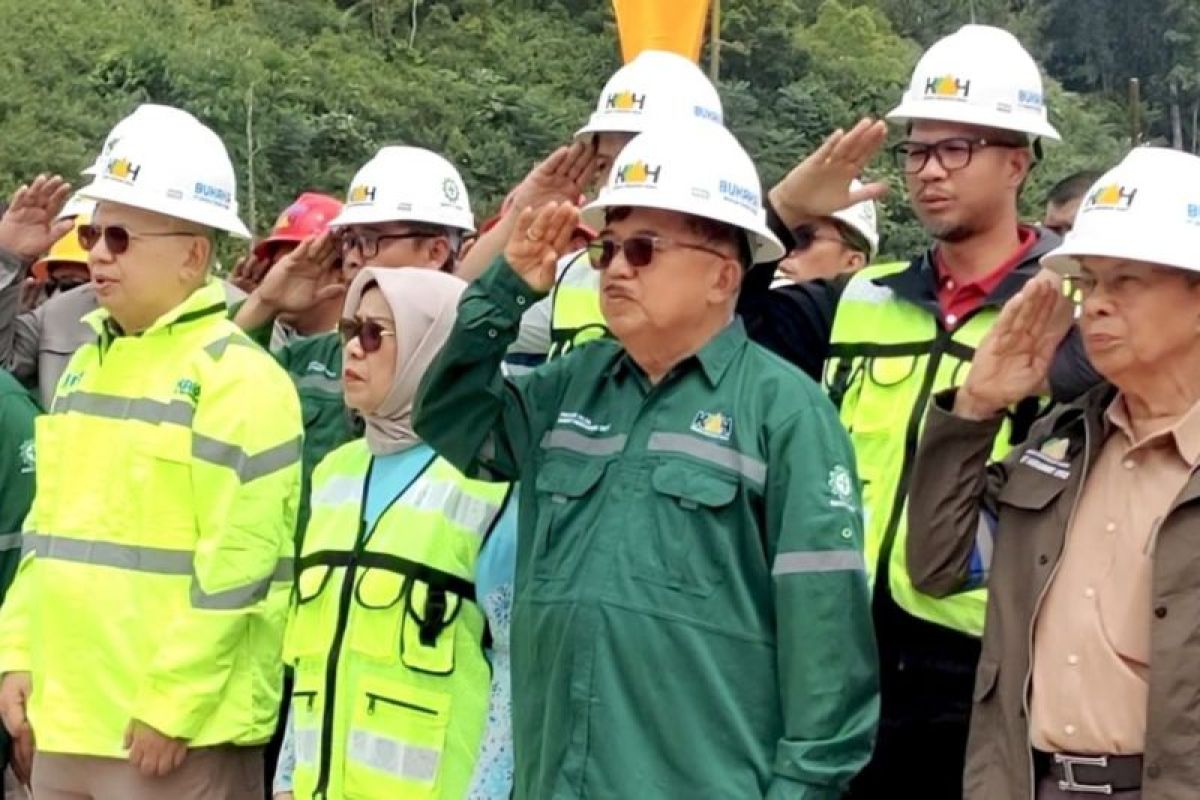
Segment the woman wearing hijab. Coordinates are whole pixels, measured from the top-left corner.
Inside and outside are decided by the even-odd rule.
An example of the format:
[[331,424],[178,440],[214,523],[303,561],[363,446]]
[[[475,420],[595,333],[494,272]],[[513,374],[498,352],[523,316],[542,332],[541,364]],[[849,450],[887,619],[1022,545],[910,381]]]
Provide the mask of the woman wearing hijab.
[[[291,711],[295,798],[361,798],[365,800],[446,800],[508,798],[512,779],[506,642],[515,542],[515,522],[508,485],[468,480],[418,439],[411,427],[412,404],[421,378],[449,334],[465,283],[451,275],[427,270],[367,268],[351,283],[340,328],[345,350],[343,379],[346,403],[364,417],[367,435],[330,453],[314,471],[311,514],[297,567],[297,596],[284,653],[296,672]],[[495,637],[492,674],[483,645],[490,617]]]

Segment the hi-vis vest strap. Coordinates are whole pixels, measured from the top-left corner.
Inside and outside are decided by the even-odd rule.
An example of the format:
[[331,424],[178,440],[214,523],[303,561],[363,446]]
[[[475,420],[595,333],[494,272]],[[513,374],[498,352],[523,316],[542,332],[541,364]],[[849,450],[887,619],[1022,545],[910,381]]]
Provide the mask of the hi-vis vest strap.
[[445,461],[432,455],[419,475],[403,490],[370,531],[362,523],[364,491],[372,461],[364,441],[358,439],[332,452],[314,472],[311,517],[297,569],[297,596],[284,655],[297,669],[293,705],[296,742],[295,795],[299,798],[406,798],[459,800],[468,788],[486,720],[491,675],[482,647],[486,622],[474,599],[473,579],[478,551],[500,517],[509,493],[508,485],[468,480]]
[[[832,330],[830,356],[825,365],[824,385],[852,439],[863,484],[867,562],[872,581],[883,572],[895,602],[914,616],[977,636],[982,633],[986,596],[982,589],[939,600],[922,595],[913,588],[906,565],[906,506],[913,461],[931,395],[964,382],[975,349],[998,315],[994,308],[981,309],[951,334],[943,329],[930,311],[903,299],[873,280],[903,271],[907,263],[873,265],[854,276],[840,299]],[[996,440],[992,458],[1001,458],[1010,448],[1011,424],[1007,421]]]
[[558,278],[551,300],[551,347],[548,359],[560,357],[579,344],[609,335],[599,304],[599,274],[589,265],[586,250],[582,250],[568,257],[569,262]]

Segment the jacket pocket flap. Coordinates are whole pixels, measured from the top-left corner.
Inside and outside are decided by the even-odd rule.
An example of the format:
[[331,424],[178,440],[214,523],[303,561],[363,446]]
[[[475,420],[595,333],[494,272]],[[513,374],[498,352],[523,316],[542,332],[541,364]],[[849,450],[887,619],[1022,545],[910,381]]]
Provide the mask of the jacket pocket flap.
[[552,459],[543,464],[536,477],[536,489],[541,492],[575,498],[583,496],[598,483],[606,467],[606,462],[598,461],[568,461],[561,459]]
[[682,501],[713,508],[722,507],[732,502],[737,493],[738,485],[736,481],[693,468],[675,464],[667,464],[656,467],[652,475],[652,485],[656,491],[677,498]]
[[1000,504],[1028,510],[1040,510],[1045,508],[1062,493],[1067,483],[1066,479],[1042,473],[1031,467],[1022,464],[1018,464],[1001,490],[997,499]]

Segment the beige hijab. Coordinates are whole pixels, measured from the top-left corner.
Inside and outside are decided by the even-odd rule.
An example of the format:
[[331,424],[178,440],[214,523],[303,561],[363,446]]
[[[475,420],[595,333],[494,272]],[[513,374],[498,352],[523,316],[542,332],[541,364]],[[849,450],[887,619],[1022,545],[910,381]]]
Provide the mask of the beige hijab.
[[360,270],[347,292],[342,316],[351,317],[357,313],[363,294],[372,287],[379,287],[392,313],[396,330],[396,362],[392,388],[374,414],[365,415],[367,442],[372,455],[381,456],[404,450],[421,441],[412,428],[412,410],[419,385],[427,370],[447,340],[457,315],[457,304],[467,284],[457,277],[434,270],[414,268],[396,269],[370,267]]

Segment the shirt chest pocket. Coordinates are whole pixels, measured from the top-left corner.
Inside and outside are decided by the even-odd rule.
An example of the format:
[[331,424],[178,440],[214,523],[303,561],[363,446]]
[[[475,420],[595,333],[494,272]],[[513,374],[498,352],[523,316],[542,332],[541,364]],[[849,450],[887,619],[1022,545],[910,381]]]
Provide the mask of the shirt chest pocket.
[[539,582],[562,582],[574,577],[597,529],[587,515],[596,513],[597,504],[586,502],[586,497],[595,490],[605,472],[606,462],[561,457],[549,459],[543,464],[536,477],[537,513],[530,560],[533,578]]
[[[634,577],[657,586],[701,597],[710,595],[722,579],[721,564],[729,550],[722,538],[738,527],[726,514],[740,489],[736,479],[690,465],[667,463],[655,466],[650,476],[653,495],[649,504],[653,512],[646,521],[646,530],[633,532],[631,570]],[[639,541],[646,543],[644,548],[637,545]]]

